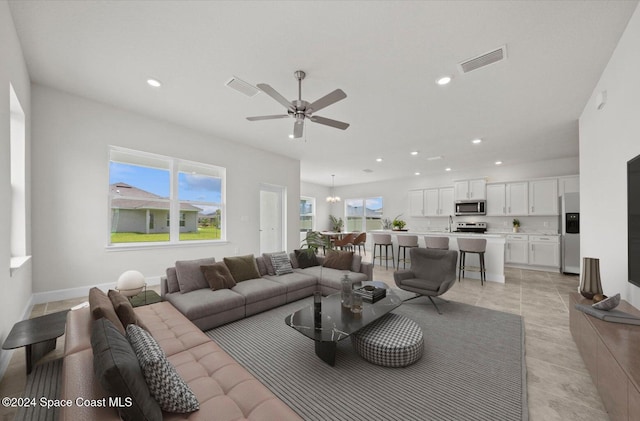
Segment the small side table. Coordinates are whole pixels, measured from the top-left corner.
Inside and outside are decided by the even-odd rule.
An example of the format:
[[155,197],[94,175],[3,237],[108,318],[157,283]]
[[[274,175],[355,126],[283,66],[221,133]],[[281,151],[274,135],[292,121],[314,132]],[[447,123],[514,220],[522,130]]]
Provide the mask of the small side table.
[[6,339],[2,347],[4,350],[14,349],[25,346],[26,348],[26,373],[30,374],[35,364],[45,355],[56,348],[56,339],[65,333],[66,318],[68,310],[54,313],[18,322],[13,327]]

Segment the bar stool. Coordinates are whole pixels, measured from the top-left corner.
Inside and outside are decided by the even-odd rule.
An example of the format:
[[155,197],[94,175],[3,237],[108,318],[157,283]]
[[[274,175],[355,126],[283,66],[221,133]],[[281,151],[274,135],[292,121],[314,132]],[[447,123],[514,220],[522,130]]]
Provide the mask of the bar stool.
[[434,249],[449,250],[449,237],[440,237],[426,236],[424,237],[426,248],[430,249]]
[[[372,262],[375,266],[376,252],[376,246],[380,246],[378,258],[381,267],[382,265],[383,258],[386,262],[386,269],[388,269],[388,260],[391,260],[393,268],[395,268],[395,258],[393,254],[393,246],[391,236],[390,234],[372,234],[373,238],[374,246],[373,250],[374,250]],[[385,258],[382,257],[382,246],[385,246]],[[391,247],[392,256],[389,259],[388,252],[388,248]]]
[[[486,239],[458,238],[457,241],[460,254],[460,263],[458,273],[458,279],[460,282],[460,273],[464,277],[465,270],[478,271],[480,272],[481,285],[483,285],[486,280],[486,274],[484,260],[484,256],[486,248]],[[466,253],[474,253],[478,254],[480,267],[468,266],[470,267],[465,266]]]
[[[418,235],[397,235],[398,245],[398,261],[397,268],[399,268],[400,261],[403,261],[403,268],[406,268],[406,262],[411,260],[406,258],[406,248],[413,248],[418,247]],[[404,257],[400,258],[401,250]]]

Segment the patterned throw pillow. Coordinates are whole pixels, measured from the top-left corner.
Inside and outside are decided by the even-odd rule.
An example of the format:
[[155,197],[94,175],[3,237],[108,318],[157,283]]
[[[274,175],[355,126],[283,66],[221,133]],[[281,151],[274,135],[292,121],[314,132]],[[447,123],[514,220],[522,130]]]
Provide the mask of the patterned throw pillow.
[[274,268],[275,274],[279,276],[285,274],[289,273],[293,273],[293,269],[287,253],[284,252],[280,253],[275,253],[271,254],[271,261]]
[[194,393],[178,374],[175,369],[167,359],[163,351],[153,337],[146,331],[138,326],[132,324],[127,326],[127,337],[137,357],[145,379],[150,392],[162,410],[174,413],[185,413],[199,410],[199,403]]

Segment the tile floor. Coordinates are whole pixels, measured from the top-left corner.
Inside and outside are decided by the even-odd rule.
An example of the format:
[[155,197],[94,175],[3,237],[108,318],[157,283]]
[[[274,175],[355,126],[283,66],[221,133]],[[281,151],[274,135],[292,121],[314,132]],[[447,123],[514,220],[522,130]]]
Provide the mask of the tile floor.
[[[604,421],[609,419],[570,333],[568,311],[569,293],[577,290],[578,277],[555,273],[506,268],[506,284],[488,282],[482,287],[478,280],[464,279],[445,294],[443,298],[501,311],[522,315],[525,323],[526,354],[529,416],[531,421]],[[15,351],[8,369],[0,384],[0,396],[21,396],[26,383],[24,350]],[[81,298],[36,305],[32,310],[31,318],[68,308],[86,300]],[[393,271],[376,266],[374,270],[374,279],[393,285]],[[13,421],[16,409],[0,407],[0,421]],[[45,360],[61,357],[64,340],[62,336],[57,343],[57,349],[47,356]]]

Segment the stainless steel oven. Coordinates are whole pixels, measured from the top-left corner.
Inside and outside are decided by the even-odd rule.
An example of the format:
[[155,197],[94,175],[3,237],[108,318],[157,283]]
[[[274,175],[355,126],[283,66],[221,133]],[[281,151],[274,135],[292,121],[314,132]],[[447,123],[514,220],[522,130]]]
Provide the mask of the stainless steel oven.
[[468,200],[466,201],[457,201],[455,204],[455,216],[476,215],[486,215],[486,201],[482,200]]

